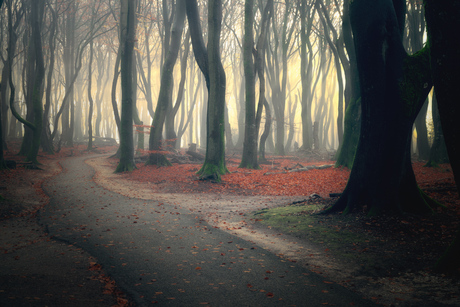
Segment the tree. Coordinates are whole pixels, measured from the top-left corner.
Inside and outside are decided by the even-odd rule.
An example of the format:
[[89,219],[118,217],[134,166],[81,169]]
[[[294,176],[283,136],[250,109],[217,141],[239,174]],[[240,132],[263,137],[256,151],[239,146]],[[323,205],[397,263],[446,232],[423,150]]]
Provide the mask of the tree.
[[[30,51],[34,50],[29,65],[30,69],[28,72],[28,81],[30,81],[30,92],[28,93],[31,103],[32,110],[27,114],[32,114],[29,118],[33,118],[33,122],[23,119],[16,110],[14,106],[14,102],[15,88],[12,80],[11,69],[10,72],[9,80],[10,86],[10,107],[13,114],[17,119],[30,129],[31,133],[31,142],[29,147],[28,145],[26,160],[35,164],[39,164],[37,157],[40,145],[40,141],[42,129],[42,121],[43,107],[42,103],[43,91],[42,85],[44,80],[45,73],[44,60],[41,39],[41,22],[44,12],[44,2],[32,1],[31,8],[31,16],[30,25],[32,30],[31,39],[30,37],[31,46]],[[9,59],[11,64],[13,59]],[[23,145],[26,141],[23,139]],[[22,149],[26,148],[24,145]]]
[[[284,12],[280,8],[282,4],[278,4],[278,7],[274,9],[274,12],[283,12],[282,18],[276,14],[271,18],[273,31],[270,37],[271,43],[268,48],[267,57],[268,78],[271,88],[273,108],[276,122],[275,141],[275,153],[281,156],[285,154],[284,142],[285,138],[285,114],[287,90],[286,90],[288,75],[288,60],[291,54],[290,49],[293,47],[291,43],[295,27],[295,22],[291,22],[292,20],[291,13],[294,11],[292,2],[286,0],[284,4]],[[281,29],[279,34],[277,29]],[[283,20],[279,21],[280,17]]]
[[133,126],[133,86],[132,77],[134,61],[135,27],[135,9],[136,1],[122,0],[120,11],[120,43],[123,47],[121,51],[121,73],[122,95],[122,108],[120,126],[120,160],[115,172],[132,171],[136,166],[134,162]]
[[257,147],[258,129],[256,132],[256,117],[255,94],[255,70],[253,58],[254,39],[253,35],[254,13],[254,0],[245,0],[244,19],[243,57],[243,62],[245,81],[245,124],[243,148],[242,159],[240,165],[243,168],[258,169],[259,167],[257,161]]
[[404,26],[405,8],[405,1],[382,0],[369,2],[364,0],[355,0],[350,5],[350,15],[354,38],[361,91],[361,104],[362,108],[360,137],[348,183],[341,197],[327,212],[341,211],[345,213],[364,210],[373,215],[385,213],[396,214],[403,212],[422,212],[431,211],[427,203],[431,201],[417,187],[410,160],[410,139],[413,123],[431,87],[431,78],[429,66],[429,51],[427,47],[412,56],[407,55],[402,44],[402,31]]
[[[1,105],[3,102],[4,101],[0,101],[0,170],[6,168],[3,151],[3,145],[2,120],[2,110]],[[3,0],[0,0],[0,9],[2,8],[3,4]],[[0,88],[1,90],[1,86]]]
[[345,106],[344,129],[343,141],[337,152],[337,159],[335,167],[344,166],[351,169],[360,133],[360,127],[361,105],[359,78],[357,69],[355,48],[354,46],[349,12],[350,0],[343,0],[342,34],[349,61],[349,74],[345,73],[347,77],[345,91]]
[[[152,44],[152,48],[150,42],[151,34],[155,19],[153,16],[147,15],[142,23],[144,36],[144,43],[141,45],[144,49],[145,58],[146,64],[147,74],[146,76],[142,65],[143,61],[141,56],[141,52],[137,52],[137,63],[139,67],[139,74],[141,78],[141,85],[140,89],[144,94],[145,98],[147,101],[147,108],[151,118],[155,117],[154,116],[152,90],[151,74],[153,63],[155,57],[151,57],[151,50],[154,49],[155,51],[156,44]],[[147,0],[145,7],[139,7],[145,11],[148,11],[152,9],[152,2]]]
[[50,154],[54,154],[54,149],[53,144],[51,138],[51,133],[49,125],[49,115],[51,106],[52,81],[55,65],[56,38],[57,21],[58,22],[57,14],[55,10],[49,2],[48,5],[48,9],[51,14],[51,18],[49,31],[48,44],[49,51],[48,68],[47,78],[46,82],[45,99],[45,105],[43,115],[43,124],[41,136],[41,144],[43,151],[44,151]]
[[[87,93],[89,103],[88,120],[88,144],[87,149],[88,151],[93,150],[93,126],[92,121],[93,115],[94,103],[92,95],[92,84],[93,68],[92,68],[94,53],[94,41],[93,38],[90,42],[89,52],[88,69]],[[92,33],[94,30],[94,24],[98,11],[98,7],[96,8],[92,8],[91,22],[90,29],[91,33],[91,37],[94,37],[94,33]]]
[[[423,12],[423,3],[420,1],[410,0],[407,12],[407,31],[409,33],[405,36],[403,41],[410,52],[415,52],[423,48],[423,37],[425,34],[425,20]],[[414,126],[417,133],[416,143],[417,145],[417,151],[419,159],[424,160],[428,160],[430,152],[430,146],[429,146],[427,129],[426,118],[428,106],[428,99],[427,99],[420,111],[415,121]]]
[[[458,119],[458,114],[460,114],[460,105],[457,91],[456,90],[458,86],[457,77],[460,66],[460,44],[457,31],[460,26],[460,21],[458,17],[460,13],[460,1],[440,0],[425,0],[425,12],[427,27],[433,81],[436,92],[440,116],[448,153],[454,176],[458,192],[460,193],[460,154],[460,123]],[[437,264],[438,269],[450,273],[460,269],[460,230],[455,239],[449,248]]]
[[[245,168],[258,169],[259,167],[257,159],[257,144],[262,111],[265,99],[265,77],[264,73],[265,65],[265,43],[273,8],[273,1],[269,0],[262,14],[262,19],[260,23],[260,30],[259,37],[256,48],[254,48],[253,28],[254,20],[254,5],[253,1],[247,0],[245,3],[245,19],[243,47],[244,68],[245,78],[245,96],[246,100],[245,109],[245,129],[242,159],[239,167]],[[255,96],[255,82],[256,72],[259,78],[259,101],[256,109]]]
[[[65,93],[60,107],[54,119],[54,129],[51,135],[51,141],[53,141],[58,131],[59,120],[62,114],[61,124],[62,126],[62,133],[61,140],[66,143],[73,144],[74,114],[72,110],[74,108],[73,99],[73,89],[82,67],[82,60],[85,49],[94,38],[110,31],[113,28],[105,28],[104,31],[100,31],[106,23],[105,22],[109,16],[109,13],[103,13],[94,23],[94,30],[85,33],[76,48],[70,47],[64,48],[64,51],[68,52],[69,48],[72,49],[72,52],[63,54],[63,60],[65,64],[68,61],[73,62],[65,67]],[[68,29],[68,33],[66,33],[66,39],[65,43],[72,45],[73,35],[71,29]],[[68,15],[70,10],[74,16],[76,14],[76,7],[74,7],[74,1],[70,1],[67,13]],[[66,27],[71,28],[76,26],[72,23],[73,16],[70,16],[66,21],[71,24],[66,24]]]
[[[318,83],[313,84],[313,48],[310,40],[310,36],[313,24],[313,18],[315,10],[312,9],[312,5],[307,4],[307,0],[302,0],[299,4],[299,9],[301,22],[300,37],[301,42],[300,51],[300,58],[301,62],[300,67],[301,82],[302,88],[301,105],[302,109],[301,113],[302,127],[302,147],[304,150],[308,150],[312,149],[313,141],[312,130],[311,107],[313,99],[314,86]],[[310,11],[306,11],[309,7]],[[307,47],[308,49],[308,57],[307,54]]]
[[[24,16],[25,6],[19,3],[13,6],[13,1],[11,0],[6,1],[7,10],[8,29],[7,31],[8,35],[7,48],[6,47],[7,52],[12,54],[11,60],[14,59],[17,47],[18,33],[18,29],[21,24],[22,18]],[[2,142],[5,149],[7,149],[6,136],[8,125],[8,92],[10,71],[12,68],[12,63],[9,62],[10,57],[8,56],[3,60],[2,79],[0,87],[0,112],[1,116],[0,120],[2,124]]]
[[[343,96],[344,92],[344,88],[342,74],[342,64],[345,71],[349,73],[349,63],[345,56],[344,49],[342,41],[338,39],[338,35],[330,20],[328,12],[325,7],[321,0],[319,0],[314,3],[319,14],[321,22],[323,26],[326,40],[334,56],[334,60],[336,68],[337,73],[338,91],[338,112],[337,123],[339,146],[343,143],[343,118],[344,98]],[[333,37],[332,40],[328,33],[331,29]]]
[[176,13],[172,28],[171,39],[171,44],[168,49],[168,52],[163,67],[163,71],[161,77],[161,82],[160,91],[155,112],[150,130],[149,145],[149,158],[146,164],[167,166],[171,165],[162,152],[161,142],[166,115],[171,97],[173,81],[173,70],[178,56],[185,19],[185,7],[184,0],[178,0],[176,4]]
[[207,129],[205,162],[197,174],[203,179],[213,179],[217,181],[221,180],[220,176],[228,172],[225,163],[225,98],[226,78],[220,57],[220,36],[222,16],[222,4],[221,0],[208,2],[208,48],[206,49],[203,39],[202,34],[197,4],[197,0],[186,1],[186,9],[192,42],[193,49],[197,63],[204,75],[208,91],[208,104],[206,125]]

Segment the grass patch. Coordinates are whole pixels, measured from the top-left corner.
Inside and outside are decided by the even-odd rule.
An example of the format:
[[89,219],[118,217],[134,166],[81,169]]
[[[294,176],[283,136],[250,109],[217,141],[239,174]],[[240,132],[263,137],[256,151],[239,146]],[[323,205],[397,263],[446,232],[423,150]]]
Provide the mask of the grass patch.
[[377,240],[366,233],[354,232],[346,228],[348,217],[335,215],[320,215],[316,214],[324,208],[324,204],[311,204],[308,203],[299,205],[289,205],[282,207],[267,209],[263,209],[252,213],[252,216],[255,221],[265,226],[276,229],[283,233],[292,235],[309,241],[322,248],[327,249],[336,256],[347,258],[354,258],[357,252],[370,244],[377,244]]

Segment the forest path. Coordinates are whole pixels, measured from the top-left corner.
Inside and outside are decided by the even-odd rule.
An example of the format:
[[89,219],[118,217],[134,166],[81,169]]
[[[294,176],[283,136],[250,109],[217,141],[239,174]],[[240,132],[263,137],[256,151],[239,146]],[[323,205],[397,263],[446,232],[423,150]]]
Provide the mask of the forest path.
[[375,304],[363,300],[355,293],[291,262],[277,256],[261,247],[208,224],[199,213],[183,205],[129,197],[107,190],[94,182],[95,170],[83,161],[92,157],[75,157],[62,161],[63,172],[47,181],[43,187],[51,197],[50,204],[40,212],[40,221],[54,237],[83,248],[95,257],[105,270],[138,306],[146,306],[156,302],[169,305],[184,306],[208,305],[215,306],[242,306],[301,305],[318,306],[324,304],[367,306]]

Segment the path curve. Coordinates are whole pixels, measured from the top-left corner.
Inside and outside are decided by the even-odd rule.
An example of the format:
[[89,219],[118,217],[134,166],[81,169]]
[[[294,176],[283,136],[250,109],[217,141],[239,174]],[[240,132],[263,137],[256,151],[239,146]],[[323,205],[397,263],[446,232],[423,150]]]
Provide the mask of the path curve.
[[318,306],[325,304],[365,306],[374,304],[364,300],[357,294],[285,259],[281,258],[251,242],[244,240],[210,225],[198,213],[177,204],[128,197],[105,189],[93,181],[95,170],[84,162],[92,156],[70,158],[62,162],[63,172],[45,183],[43,188],[51,197],[50,204],[40,212],[40,221],[51,235],[56,238],[81,247],[97,258],[105,270],[138,306],[147,306],[153,303],[181,306],[209,305],[214,306],[264,306],[279,305]]

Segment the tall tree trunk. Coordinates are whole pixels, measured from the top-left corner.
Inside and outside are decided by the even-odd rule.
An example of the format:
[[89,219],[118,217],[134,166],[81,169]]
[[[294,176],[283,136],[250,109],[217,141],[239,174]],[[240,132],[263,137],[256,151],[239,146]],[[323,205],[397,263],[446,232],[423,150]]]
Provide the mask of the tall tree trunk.
[[[87,95],[89,103],[88,122],[88,141],[87,150],[89,151],[93,150],[93,132],[92,125],[93,109],[94,103],[92,95],[92,66],[93,62],[94,48],[93,49],[94,44],[93,40],[91,40],[89,48],[88,72],[87,91]],[[91,20],[91,32],[94,28],[94,22],[96,11],[93,7],[93,9]]]
[[[313,13],[307,11],[307,0],[302,0],[300,3],[301,30],[300,35],[301,42],[300,51],[300,58],[301,62],[300,67],[300,71],[302,91],[301,102],[302,109],[301,113],[302,127],[302,148],[305,150],[311,150],[313,145],[311,112],[312,100],[312,88],[311,90],[313,59],[313,49],[309,38],[313,22]],[[307,55],[307,46],[308,48],[308,58]]]
[[221,180],[220,176],[228,172],[225,163],[225,120],[224,116],[225,108],[225,97],[226,79],[220,56],[220,38],[222,15],[222,4],[220,0],[214,1],[208,3],[208,49],[206,49],[203,39],[202,34],[197,4],[196,0],[186,1],[187,13],[195,58],[205,78],[208,91],[208,102],[206,126],[206,155],[204,164],[197,174],[204,179],[213,179],[217,181]]
[[[0,97],[0,170],[5,169],[6,167],[4,160],[4,156],[3,151],[4,146],[3,139],[4,139],[3,134],[3,130],[2,125],[3,127],[2,112],[2,107],[5,102],[4,101],[3,97]],[[3,0],[0,0],[0,9],[2,8],[3,4]],[[4,79],[1,81],[5,82]],[[2,88],[1,88],[0,91],[4,89]],[[0,43],[0,48],[1,46],[1,41]]]
[[[67,15],[65,21],[65,42],[63,58],[64,62],[65,78],[65,84],[67,100],[62,105],[63,108],[61,122],[61,141],[69,146],[73,145],[72,114],[72,106],[74,103],[74,93],[73,88],[75,81],[72,82],[74,76],[75,68],[75,34],[76,12],[76,4],[75,0],[72,0],[69,4],[68,10],[66,12]],[[55,126],[55,132],[57,127]]]
[[171,43],[162,69],[161,82],[159,95],[150,133],[149,140],[149,158],[146,164],[166,166],[170,166],[171,164],[166,158],[162,152],[165,149],[161,147],[163,130],[169,103],[171,99],[173,76],[173,70],[177,59],[180,46],[185,19],[185,0],[179,0],[176,4],[176,11],[175,18],[173,22],[171,37]]
[[[246,101],[245,108],[246,112],[245,123],[245,134],[242,160],[239,167],[258,169],[259,167],[257,159],[257,145],[263,106],[265,99],[265,77],[264,73],[265,65],[265,46],[266,36],[268,31],[270,19],[273,11],[273,0],[268,1],[262,14],[262,19],[260,25],[261,28],[258,41],[254,50],[253,28],[254,20],[253,1],[246,1],[245,8],[245,32],[243,46],[244,66],[246,90],[245,93]],[[259,77],[259,99],[256,111],[255,96],[255,72]]]
[[[460,107],[457,90],[458,86],[457,78],[460,67],[460,42],[458,39],[458,30],[460,26],[460,20],[458,17],[460,13],[460,2],[448,0],[425,0],[425,13],[427,24],[428,40],[431,50],[431,65],[434,85],[436,92],[440,116],[448,153],[456,184],[458,193],[460,193],[460,154],[460,122],[457,115],[460,114]],[[460,230],[456,238],[449,248],[437,264],[438,269],[450,273],[454,271],[458,272],[460,268]]]
[[351,0],[345,0],[343,4],[343,15],[342,32],[345,46],[349,60],[349,75],[350,81],[347,78],[345,90],[345,105],[344,130],[343,141],[339,148],[336,156],[337,160],[335,165],[336,167],[343,166],[347,167],[351,169],[360,133],[360,125],[361,107],[359,78],[357,69],[355,48],[354,47],[350,19],[349,8]]
[[43,109],[42,100],[43,94],[42,85],[44,80],[45,74],[44,60],[43,55],[41,39],[41,22],[44,11],[45,2],[32,1],[31,15],[32,36],[35,54],[36,75],[35,75],[32,94],[32,99],[34,115],[34,125],[32,145],[28,154],[26,160],[38,164],[37,157],[40,145],[40,140],[42,129]]
[[370,214],[379,214],[383,213],[396,214],[403,212],[423,212],[429,210],[428,203],[429,199],[422,194],[416,184],[410,161],[410,138],[413,122],[431,87],[431,78],[429,68],[429,56],[427,48],[412,56],[407,56],[402,45],[402,31],[404,24],[405,1],[401,0],[396,1],[386,0],[371,3],[365,0],[354,0],[350,7],[351,19],[353,28],[361,87],[362,106],[361,133],[350,177],[342,196],[329,211],[366,211]]
[[205,161],[202,167],[198,172],[201,178],[212,178],[220,182],[220,176],[228,172],[225,163],[225,105],[226,83],[226,75],[221,61],[220,46],[220,41],[222,17],[222,0],[208,2],[208,50],[209,84],[208,109],[207,112],[207,125],[206,152]]
[[43,115],[43,125],[41,139],[42,150],[50,154],[54,154],[54,147],[51,138],[50,123],[50,119],[51,97],[53,77],[55,62],[55,57],[56,37],[55,37],[57,25],[57,15],[55,11],[50,4],[49,9],[52,17],[51,22],[49,33],[49,59],[47,79],[46,86],[45,101],[45,105]]
[[243,62],[245,81],[245,124],[243,148],[242,158],[239,167],[244,168],[255,169],[259,168],[257,161],[257,145],[258,131],[256,131],[256,116],[255,93],[255,71],[253,58],[254,40],[253,36],[254,12],[254,0],[246,0],[244,8],[244,27],[243,50]]
[[135,35],[136,31],[135,26],[135,6],[137,1],[131,0],[122,0],[121,4],[120,25],[120,43],[123,47],[121,57],[121,73],[122,95],[122,108],[120,126],[120,160],[115,172],[132,171],[136,166],[134,162],[133,126],[133,89],[132,74],[133,70]]

